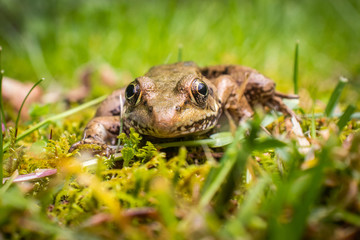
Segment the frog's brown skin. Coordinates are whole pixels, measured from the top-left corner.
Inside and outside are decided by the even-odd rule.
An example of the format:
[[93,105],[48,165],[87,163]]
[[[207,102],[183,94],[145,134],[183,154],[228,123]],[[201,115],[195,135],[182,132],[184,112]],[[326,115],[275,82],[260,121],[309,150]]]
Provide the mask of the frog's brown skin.
[[236,65],[223,65],[200,68],[193,62],[181,62],[173,64],[161,65],[152,68],[143,76],[137,78],[126,88],[114,91],[99,107],[94,118],[86,126],[83,139],[72,146],[70,152],[81,144],[94,143],[107,148],[107,144],[114,145],[120,128],[120,116],[121,110],[124,124],[124,130],[127,131],[132,127],[141,134],[157,138],[174,138],[205,133],[215,126],[223,112],[227,112],[235,122],[239,123],[241,119],[251,117],[253,113],[253,106],[258,105],[266,106],[288,115],[296,116],[282,101],[282,98],[297,98],[297,96],[281,94],[275,91],[275,83],[253,69]]

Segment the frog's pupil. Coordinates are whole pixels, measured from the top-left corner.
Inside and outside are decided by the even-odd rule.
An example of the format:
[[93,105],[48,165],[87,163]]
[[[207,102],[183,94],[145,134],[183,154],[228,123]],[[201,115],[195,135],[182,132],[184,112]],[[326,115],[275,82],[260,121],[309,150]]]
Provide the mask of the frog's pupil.
[[198,86],[198,92],[201,94],[205,96],[206,94],[207,96],[207,90],[208,92],[207,86],[203,83],[199,83]]
[[132,84],[130,84],[126,89],[126,97],[129,98],[133,97],[135,93],[135,86]]

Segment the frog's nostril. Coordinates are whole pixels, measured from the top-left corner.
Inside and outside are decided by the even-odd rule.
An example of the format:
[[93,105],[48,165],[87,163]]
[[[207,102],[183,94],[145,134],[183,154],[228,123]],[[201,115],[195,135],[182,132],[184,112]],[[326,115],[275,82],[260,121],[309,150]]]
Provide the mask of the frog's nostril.
[[153,112],[153,108],[154,107],[150,106],[149,105],[148,110],[150,113]]

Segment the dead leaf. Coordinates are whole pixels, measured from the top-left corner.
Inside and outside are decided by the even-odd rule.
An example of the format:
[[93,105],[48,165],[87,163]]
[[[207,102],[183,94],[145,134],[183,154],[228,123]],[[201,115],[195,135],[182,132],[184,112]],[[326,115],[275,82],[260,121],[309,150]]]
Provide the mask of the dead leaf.
[[80,86],[77,88],[70,91],[65,98],[67,102],[71,103],[76,102],[80,102],[84,100],[90,93],[91,89],[91,77],[93,73],[94,72],[92,67],[87,67],[81,74],[80,78],[81,82],[81,86]]
[[[2,83],[2,95],[5,103],[9,103],[15,110],[15,111],[19,111],[22,103],[28,93],[34,84],[32,83],[23,83],[17,80],[6,77],[4,77]],[[41,96],[42,98],[43,93],[42,89],[36,86],[30,94],[24,104],[21,114],[21,119],[29,119],[28,109],[30,105],[35,102],[40,102]]]

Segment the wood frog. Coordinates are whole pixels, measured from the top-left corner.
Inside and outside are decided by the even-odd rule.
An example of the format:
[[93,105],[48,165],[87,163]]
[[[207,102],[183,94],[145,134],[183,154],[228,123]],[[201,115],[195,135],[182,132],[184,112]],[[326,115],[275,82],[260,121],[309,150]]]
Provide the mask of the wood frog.
[[87,125],[84,131],[83,139],[72,146],[70,152],[82,144],[97,144],[105,148],[116,143],[120,127],[120,115],[123,121],[124,131],[128,132],[130,128],[134,128],[138,133],[158,139],[177,138],[189,135],[198,135],[206,133],[216,126],[220,117],[225,113],[237,124],[253,115],[253,107],[258,105],[279,111],[286,115],[295,116],[294,112],[283,103],[282,98],[297,98],[297,95],[288,95],[277,92],[273,81],[251,68],[237,65],[223,65],[204,67],[198,67],[194,62],[177,62],[179,63],[161,65],[153,67],[144,75],[137,78],[125,88],[114,91],[98,108],[95,116]]

